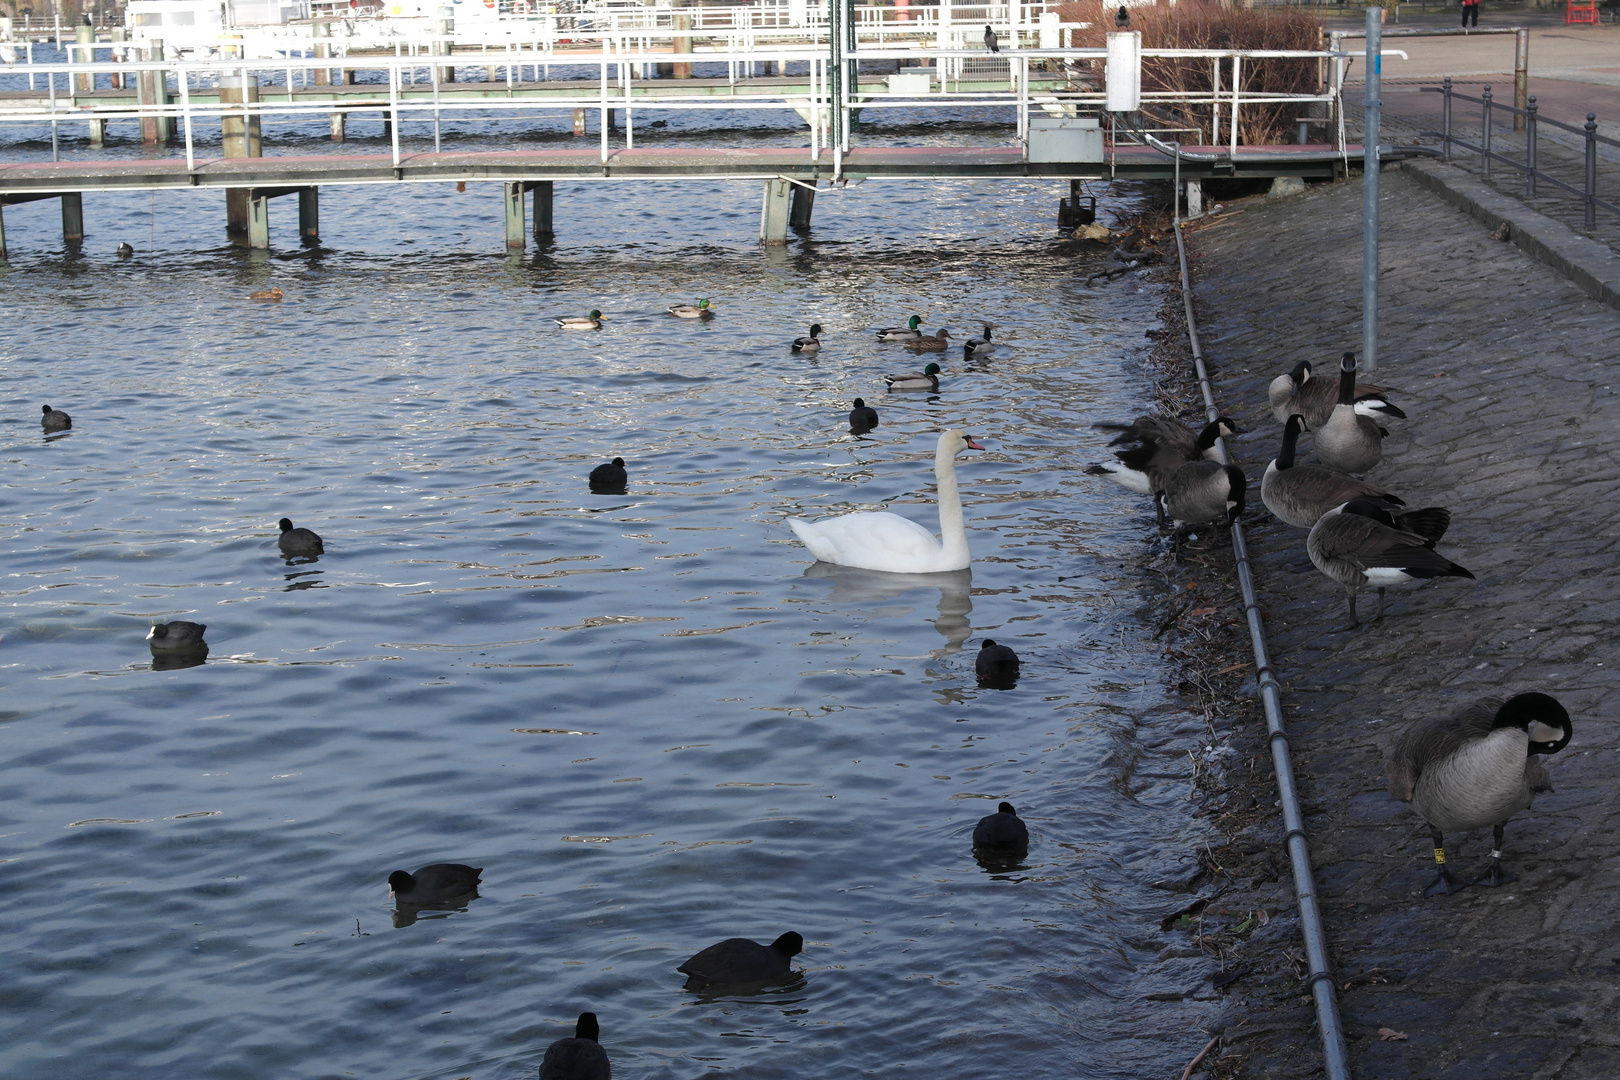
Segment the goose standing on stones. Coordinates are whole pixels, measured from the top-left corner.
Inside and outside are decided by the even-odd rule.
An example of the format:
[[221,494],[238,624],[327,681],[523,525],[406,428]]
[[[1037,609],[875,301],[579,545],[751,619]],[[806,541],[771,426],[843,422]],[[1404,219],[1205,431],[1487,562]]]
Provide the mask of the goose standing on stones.
[[1153,496],[1160,526],[1166,523],[1158,498],[1168,477],[1183,464],[1198,460],[1218,461],[1215,445],[1217,439],[1242,432],[1228,417],[1220,416],[1195,434],[1174,418],[1162,415],[1142,416],[1130,424],[1106,422],[1093,425],[1096,429],[1118,433],[1109,445],[1135,444],[1115,453],[1116,461],[1090,466],[1085,470],[1087,474],[1105,476],[1129,490]]
[[1378,588],[1378,608],[1373,621],[1381,620],[1385,587],[1415,580],[1442,577],[1475,578],[1471,572],[1436,553],[1433,539],[1398,527],[1388,509],[1371,499],[1353,499],[1321,516],[1307,537],[1307,551],[1312,562],[1322,573],[1346,587],[1352,630],[1360,626],[1355,609],[1356,592],[1367,584]]
[[1198,460],[1181,465],[1167,478],[1158,497],[1165,515],[1174,525],[1173,548],[1179,553],[1181,538],[1195,526],[1217,522],[1230,525],[1242,516],[1246,502],[1246,476],[1238,467],[1207,460]]
[[[1339,387],[1326,378],[1312,378],[1313,367],[1308,360],[1301,360],[1291,371],[1277,377],[1269,386],[1269,403],[1278,422],[1286,423],[1289,416],[1297,413],[1303,416],[1307,430],[1316,430],[1328,421],[1338,401]],[[1370,413],[1405,419],[1405,413],[1388,401],[1389,388],[1359,382],[1354,389],[1354,401]]]
[[1566,708],[1549,695],[1530,691],[1508,699],[1488,698],[1469,705],[1448,717],[1431,717],[1412,724],[1401,735],[1385,765],[1392,795],[1411,804],[1429,826],[1439,875],[1424,891],[1424,897],[1455,892],[1465,886],[1446,869],[1444,833],[1493,826],[1493,843],[1488,868],[1472,883],[1495,887],[1517,879],[1501,871],[1500,862],[1506,821],[1530,806],[1535,794],[1552,790],[1549,774],[1536,755],[1557,753],[1572,738],[1572,724]]
[[803,951],[804,940],[799,933],[790,931],[781,935],[769,946],[742,938],[727,939],[702,950],[676,969],[698,983],[756,983],[780,978],[791,973],[791,958]]
[[1297,414],[1289,418],[1278,455],[1268,466],[1261,484],[1262,501],[1275,516],[1293,526],[1309,529],[1326,513],[1353,499],[1366,499],[1385,506],[1397,527],[1433,541],[1441,540],[1450,524],[1450,511],[1436,507],[1402,512],[1403,500],[1370,483],[1322,466],[1295,464],[1296,443],[1302,427],[1302,417]]
[[849,414],[849,421],[852,432],[861,434],[871,430],[880,424],[879,417],[877,411],[865,403],[864,398],[854,398],[853,406]]
[[317,534],[306,528],[295,528],[290,519],[284,517],[277,522],[280,533],[278,540],[278,547],[285,556],[317,556],[324,553],[323,539]]
[[895,327],[883,328],[876,331],[877,338],[881,341],[899,341],[914,340],[919,338],[923,335],[920,329],[921,317],[917,315],[910,316],[905,327]]
[[597,1016],[592,1012],[584,1012],[579,1015],[573,1038],[557,1039],[549,1045],[539,1069],[539,1080],[611,1080],[611,1068],[607,1055],[599,1044],[599,1026]]
[[64,411],[52,407],[45,404],[42,408],[42,427],[45,432],[67,430],[72,427],[71,417]]
[[818,324],[812,324],[809,329],[808,336],[796,338],[792,341],[791,351],[797,353],[817,353],[820,349],[819,335],[822,331],[822,326]]
[[1382,453],[1381,443],[1386,431],[1371,417],[1376,414],[1405,415],[1392,407],[1379,408],[1368,403],[1355,401],[1356,363],[1353,353],[1345,353],[1342,360],[1338,400],[1326,422],[1313,430],[1313,445],[1316,456],[1322,464],[1350,473],[1363,473],[1373,468],[1381,461]]
[[938,392],[941,369],[937,363],[929,363],[922,372],[916,372],[884,375],[884,380],[889,390],[928,390],[932,392]]
[[419,869],[413,874],[403,871],[396,871],[390,874],[388,881],[390,899],[402,904],[427,905],[458,899],[476,892],[480,883],[482,869],[462,864],[432,864]]
[[907,518],[889,512],[858,512],[813,522],[799,518],[787,519],[790,527],[818,562],[895,573],[936,573],[966,569],[971,561],[956,474],[955,458],[966,449],[985,449],[962,430],[950,429],[941,433],[936,444],[934,468],[938,493],[940,537]]
[[997,813],[982,817],[975,827],[973,834],[973,846],[980,849],[1027,849],[1029,842],[1028,828],[1018,817],[1014,806],[1007,802],[1000,802]]

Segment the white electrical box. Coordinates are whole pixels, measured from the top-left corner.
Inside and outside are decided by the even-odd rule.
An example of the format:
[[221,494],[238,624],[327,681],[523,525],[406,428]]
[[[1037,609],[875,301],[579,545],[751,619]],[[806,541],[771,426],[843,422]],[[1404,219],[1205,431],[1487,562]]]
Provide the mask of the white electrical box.
[[892,94],[911,96],[928,95],[931,91],[932,76],[929,71],[890,74],[886,77],[888,92]]
[[1140,110],[1141,96],[1141,33],[1137,31],[1109,32],[1106,36],[1107,51],[1106,66],[1106,109],[1110,112],[1134,112]]
[[1027,160],[1033,163],[1099,163],[1105,160],[1103,134],[1099,120],[1092,118],[1069,118],[1033,117],[1029,120]]

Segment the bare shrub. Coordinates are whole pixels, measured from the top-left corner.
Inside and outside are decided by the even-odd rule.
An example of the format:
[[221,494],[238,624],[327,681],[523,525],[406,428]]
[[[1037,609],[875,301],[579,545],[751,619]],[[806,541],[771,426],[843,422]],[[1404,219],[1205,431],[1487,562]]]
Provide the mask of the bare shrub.
[[[1141,31],[1143,48],[1291,50],[1318,50],[1323,47],[1321,23],[1315,16],[1297,8],[1238,8],[1192,0],[1183,0],[1177,6],[1129,7],[1130,29]],[[1240,96],[1267,94],[1315,94],[1319,88],[1319,63],[1316,59],[1247,58],[1241,65]],[[1213,88],[1213,61],[1207,58],[1148,58],[1143,63],[1143,92],[1210,93]],[[1298,102],[1241,107],[1238,140],[1247,146],[1290,142],[1296,116],[1304,115]],[[1103,47],[1106,33],[1114,29],[1118,6],[1091,0],[1078,0],[1059,9],[1064,22],[1089,22],[1088,28],[1072,32],[1073,47]],[[1144,110],[1169,126],[1211,129],[1214,109],[1208,104],[1189,106],[1153,103]],[[1230,62],[1221,62],[1222,93],[1230,93]],[[1223,128],[1231,122],[1223,104]]]

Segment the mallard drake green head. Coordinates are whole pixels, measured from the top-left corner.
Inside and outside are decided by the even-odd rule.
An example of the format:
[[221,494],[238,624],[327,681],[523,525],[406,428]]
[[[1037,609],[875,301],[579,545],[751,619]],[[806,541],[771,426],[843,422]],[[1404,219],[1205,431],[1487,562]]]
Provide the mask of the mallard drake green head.
[[929,363],[922,372],[884,375],[884,379],[890,389],[927,389],[937,391],[941,369],[937,363]]
[[884,341],[899,341],[916,339],[922,336],[920,329],[921,317],[916,314],[909,318],[905,327],[893,327],[877,330],[878,339]]
[[792,345],[792,351],[800,353],[813,353],[818,352],[820,348],[819,335],[822,331],[822,326],[818,324],[811,324],[808,337],[800,337],[793,340]]
[[690,319],[706,318],[714,315],[708,298],[698,300],[698,304],[682,304],[669,307],[667,311],[676,317]]
[[567,329],[599,329],[605,318],[599,309],[592,309],[587,316],[556,317],[555,321],[559,327]]

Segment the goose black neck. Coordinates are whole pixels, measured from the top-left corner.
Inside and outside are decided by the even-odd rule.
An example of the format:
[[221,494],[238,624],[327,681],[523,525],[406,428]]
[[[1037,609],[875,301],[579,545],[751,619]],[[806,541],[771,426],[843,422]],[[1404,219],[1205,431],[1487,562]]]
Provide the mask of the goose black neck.
[[1356,383],[1354,355],[1350,353],[1345,353],[1342,361],[1338,400],[1338,404],[1347,405],[1353,404]]
[[1221,421],[1217,420],[1206,425],[1200,432],[1195,445],[1200,454],[1213,448],[1216,442],[1222,436]]
[[1298,439],[1302,426],[1302,419],[1297,413],[1289,417],[1283,436],[1281,447],[1275,460],[1276,467],[1279,471],[1293,468]]

